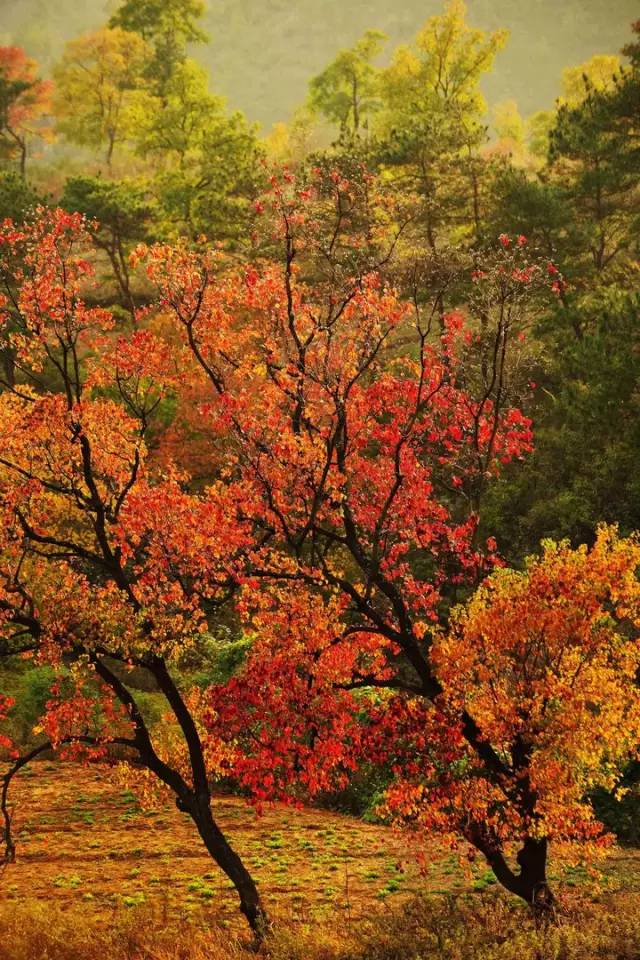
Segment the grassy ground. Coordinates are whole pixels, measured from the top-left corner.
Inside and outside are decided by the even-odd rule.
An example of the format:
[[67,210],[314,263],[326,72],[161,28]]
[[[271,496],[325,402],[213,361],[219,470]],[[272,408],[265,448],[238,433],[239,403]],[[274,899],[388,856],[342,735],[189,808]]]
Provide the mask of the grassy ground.
[[[80,902],[91,903],[91,912],[98,921],[110,918],[115,908],[148,905],[167,914],[206,912],[221,922],[238,920],[235,891],[206,853],[189,818],[170,804],[157,810],[142,811],[133,793],[116,785],[108,768],[43,763],[32,766],[29,776],[16,781],[13,796],[18,854],[16,863],[8,867],[0,886],[0,896],[25,905],[44,901],[64,906]],[[242,799],[223,795],[214,802],[217,821],[254,874],[271,909],[280,915],[301,920],[323,918],[337,909],[356,918],[384,900],[414,893],[422,886],[419,871],[405,837],[388,829],[324,811],[300,810],[279,805],[266,808],[260,816]],[[433,883],[449,885],[459,871],[452,859],[443,858],[434,869]]]
[[[184,934],[185,924],[194,931],[217,930],[229,931],[224,953],[216,953],[208,940],[202,955],[213,958],[241,956],[243,931],[233,890],[203,850],[189,820],[172,806],[143,812],[131,791],[122,789],[109,769],[46,762],[35,765],[15,786],[14,798],[18,859],[0,876],[0,960],[85,957],[85,953],[56,953],[47,939],[55,927],[61,947],[69,951],[70,934],[60,933],[68,923],[76,930],[79,917],[95,942],[96,955],[111,960],[108,947],[97,948],[98,941],[119,929],[118,943],[128,942],[124,930],[143,932],[169,930],[170,953],[147,952],[139,943],[126,958],[197,958],[200,954],[177,951],[181,936],[193,951],[198,937]],[[419,916],[452,929],[459,923],[461,944],[472,921],[460,919],[490,908],[493,919],[483,918],[477,930],[508,928],[513,921],[518,931],[527,920],[520,907],[495,893],[490,874],[480,864],[464,871],[453,854],[432,842],[423,851],[426,873],[416,862],[415,839],[388,829],[324,811],[273,806],[259,816],[241,799],[224,796],[215,801],[217,819],[256,877],[268,907],[282,928],[278,957],[375,958],[375,952],[349,953],[354,938],[374,936],[379,944],[393,928],[399,943],[418,895],[432,897]],[[556,879],[571,912],[578,901],[598,913],[598,924],[611,915],[617,930],[625,914],[638,915],[638,953],[595,953],[591,956],[640,957],[640,852],[615,850],[602,865],[603,878],[597,889],[583,869],[559,866]],[[16,923],[33,937],[39,929],[43,944],[25,946],[26,954],[8,952]],[[324,953],[297,953],[307,936],[333,946]],[[379,954],[397,960],[411,956],[405,944],[404,952]],[[431,952],[417,955],[420,960],[455,954]],[[554,960],[575,955],[566,951],[549,954]],[[410,943],[419,943],[421,934],[416,927]],[[230,946],[237,935],[241,945]]]

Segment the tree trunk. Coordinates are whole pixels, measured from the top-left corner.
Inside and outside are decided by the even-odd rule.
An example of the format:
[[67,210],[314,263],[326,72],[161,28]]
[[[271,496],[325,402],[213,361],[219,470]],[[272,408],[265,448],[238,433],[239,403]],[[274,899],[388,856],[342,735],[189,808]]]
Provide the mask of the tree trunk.
[[125,255],[119,240],[115,240],[111,243],[100,242],[97,238],[95,241],[108,255],[116,282],[125,307],[131,316],[134,327],[137,326],[136,321],[136,305],[131,291],[129,278]]
[[357,77],[354,75],[352,79],[352,106],[353,112],[354,134],[356,137],[359,132],[360,121],[358,97],[358,86]]
[[486,825],[475,822],[468,825],[466,837],[484,856],[500,884],[507,890],[529,904],[537,920],[547,921],[553,914],[555,903],[554,897],[547,880],[546,870],[547,866],[548,842],[546,838],[536,839],[529,837],[525,839],[516,857],[520,870],[516,873],[508,863],[500,842]]
[[190,815],[211,857],[232,882],[240,898],[240,908],[259,942],[267,931],[267,919],[254,881],[238,855],[229,844],[213,818],[204,752],[195,722],[162,658],[156,657],[141,664],[152,674],[170,706],[182,731],[189,754],[193,781],[193,787],[183,778],[180,772],[172,768],[159,757],[155,750],[143,716],[134,697],[126,686],[101,658],[94,655],[93,662],[100,678],[109,686],[126,709],[134,727],[135,739],[130,742],[137,751],[142,764],[153,773],[173,791],[178,809]]
[[121,285],[125,299],[127,308],[131,315],[133,325],[137,327],[136,316],[136,307],[131,288],[129,270],[126,255],[120,239],[118,239],[118,256],[120,264],[120,271],[122,280]]
[[106,155],[105,159],[109,172],[111,172],[112,168],[113,155],[115,146],[115,134],[113,131],[109,130],[107,134],[108,140]]
[[240,898],[240,908],[258,940],[263,938],[267,928],[267,918],[255,883],[239,856],[233,849],[218,827],[213,818],[208,797],[203,797],[188,805],[188,810],[208,851],[216,863],[232,882]]
[[543,919],[548,918],[553,912],[555,903],[553,894],[548,884],[546,869],[547,865],[548,842],[545,838],[539,839],[527,838],[517,856],[520,872],[518,879],[521,890],[515,892],[528,902],[537,918]]
[[4,374],[5,385],[10,389],[14,388],[16,384],[15,351],[10,345],[0,348],[0,354],[2,366]]
[[20,155],[19,166],[21,178],[24,180],[26,179],[27,145],[26,144],[26,140],[22,140],[20,143]]

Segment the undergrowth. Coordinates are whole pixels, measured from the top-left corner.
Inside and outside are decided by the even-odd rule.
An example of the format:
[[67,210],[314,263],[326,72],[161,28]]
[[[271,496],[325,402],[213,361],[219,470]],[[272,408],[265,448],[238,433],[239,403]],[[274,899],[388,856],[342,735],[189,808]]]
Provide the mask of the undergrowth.
[[92,926],[90,911],[75,907],[64,910],[41,906],[36,909],[0,903],[0,960],[226,960],[248,960],[257,956],[270,960],[636,960],[640,955],[640,895],[628,893],[577,905],[564,904],[556,923],[544,928],[536,927],[525,909],[499,895],[471,899],[448,897],[417,898],[399,908],[381,910],[367,921],[351,925],[343,921],[309,925],[278,923],[258,954],[246,936],[234,936],[224,927],[202,927],[191,923],[163,924],[158,915],[143,908],[115,913],[109,925]]

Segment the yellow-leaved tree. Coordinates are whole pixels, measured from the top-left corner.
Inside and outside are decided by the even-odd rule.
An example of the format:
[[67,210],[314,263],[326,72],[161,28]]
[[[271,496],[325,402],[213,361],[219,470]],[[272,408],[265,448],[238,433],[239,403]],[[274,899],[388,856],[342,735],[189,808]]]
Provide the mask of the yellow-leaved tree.
[[147,88],[146,69],[151,53],[149,46],[138,34],[128,32],[119,27],[86,34],[67,43],[62,59],[54,69],[55,89],[53,104],[58,130],[73,143],[105,151],[106,167],[111,168],[116,146],[121,147],[133,140],[143,118],[151,113],[154,99]]

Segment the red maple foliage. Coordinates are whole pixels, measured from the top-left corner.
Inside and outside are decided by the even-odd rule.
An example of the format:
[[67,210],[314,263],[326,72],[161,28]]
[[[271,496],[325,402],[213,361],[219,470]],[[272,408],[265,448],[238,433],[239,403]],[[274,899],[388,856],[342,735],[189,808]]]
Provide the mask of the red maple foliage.
[[[15,700],[3,694],[0,694],[0,723],[6,721],[8,713],[15,704]],[[0,748],[4,750],[8,750],[12,749],[12,740],[5,734],[0,731]]]
[[52,83],[38,78],[38,66],[35,60],[27,57],[23,49],[14,46],[0,47],[0,138],[4,141],[3,145],[11,157],[17,156],[21,174],[25,174],[29,139],[36,135],[48,136],[49,131],[43,124],[50,107]]
[[[546,880],[547,845],[563,812],[577,811],[579,777],[567,777],[564,791],[547,793],[554,756],[588,769],[575,728],[560,722],[547,746],[545,726],[518,728],[519,712],[537,701],[536,676],[513,680],[513,667],[533,630],[524,612],[506,633],[510,603],[537,610],[534,626],[576,593],[572,619],[555,618],[561,646],[582,613],[580,637],[588,638],[606,606],[619,618],[636,616],[631,572],[638,547],[609,537],[581,567],[566,549],[554,563],[569,586],[558,602],[535,571],[516,584],[500,574],[495,540],[480,541],[484,492],[503,467],[532,450],[532,422],[519,410],[519,373],[530,296],[557,276],[528,258],[525,242],[502,237],[493,255],[474,265],[460,310],[438,312],[443,298],[405,297],[388,266],[390,222],[379,233],[362,211],[360,191],[338,174],[306,187],[286,173],[262,204],[267,240],[247,266],[228,265],[217,251],[168,244],[135,251],[159,293],[155,307],[141,312],[139,329],[128,337],[114,332],[110,313],[88,305],[84,294],[94,280],[84,219],[54,210],[19,231],[7,222],[0,233],[0,267],[11,295],[0,306],[22,380],[0,396],[5,441],[0,460],[0,602],[8,646],[61,669],[42,727],[52,747],[103,754],[116,742],[170,790],[193,819],[210,853],[235,882],[247,918],[259,930],[265,920],[255,884],[212,817],[211,778],[229,771],[260,801],[277,796],[295,800],[343,785],[362,758],[392,770],[388,808],[404,820],[457,833],[479,849],[508,889],[545,909],[553,902]],[[173,668],[201,655],[221,609],[232,605],[235,622],[254,640],[246,665],[236,677],[201,696],[184,689]],[[152,737],[126,678],[128,669],[146,670],[166,699],[176,737],[161,743]],[[616,626],[601,634],[595,678],[600,677],[618,637]],[[622,704],[633,659],[629,652],[611,667]],[[485,691],[503,683],[504,708],[497,713]],[[611,743],[606,738],[588,781],[594,783]],[[465,614],[452,613],[493,572]],[[519,843],[517,870],[508,864],[504,844]],[[194,482],[188,468],[208,462],[207,474]],[[594,836],[581,807],[582,838]],[[569,667],[582,647],[567,645]],[[567,683],[564,665],[553,682]],[[489,654],[477,654],[486,636]]]
[[[402,298],[379,270],[349,271],[335,251],[348,184],[336,182],[336,229],[326,231],[326,206],[317,216],[313,190],[299,191],[291,176],[272,185],[273,239],[282,249],[281,263],[265,262],[237,271],[219,271],[209,255],[161,247],[139,252],[160,292],[160,306],[172,316],[196,365],[188,380],[209,382],[212,396],[198,408],[212,436],[218,435],[218,464],[241,518],[254,529],[254,544],[238,577],[238,609],[255,640],[246,669],[228,684],[212,692],[209,730],[234,748],[232,769],[258,799],[319,791],[344,784],[364,745],[387,763],[397,749],[386,734],[402,733],[405,698],[414,724],[438,711],[436,724],[449,764],[469,750],[491,785],[504,784],[518,774],[485,735],[475,715],[463,706],[456,714],[439,706],[446,692],[433,659],[434,643],[453,603],[496,564],[495,543],[479,544],[478,533],[483,490],[504,465],[532,450],[531,422],[512,403],[511,362],[522,340],[521,303],[531,285],[545,282],[542,265],[526,262],[525,242],[502,237],[495,262],[475,271],[467,318],[457,311],[441,317],[440,330]],[[548,905],[551,899],[545,879],[546,847],[525,836],[520,875],[498,870],[499,878],[526,899]],[[373,711],[355,690],[396,690],[401,699],[383,700]],[[488,846],[470,830],[465,835],[487,855]],[[348,265],[370,265],[370,258],[349,258]],[[519,803],[516,790],[506,802]]]

